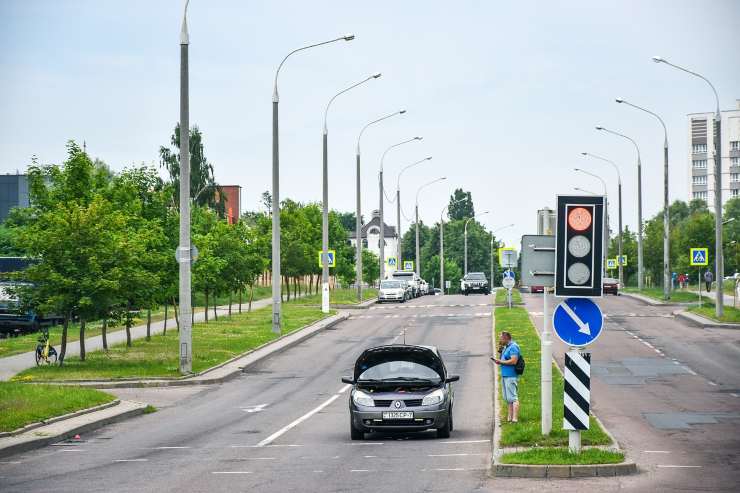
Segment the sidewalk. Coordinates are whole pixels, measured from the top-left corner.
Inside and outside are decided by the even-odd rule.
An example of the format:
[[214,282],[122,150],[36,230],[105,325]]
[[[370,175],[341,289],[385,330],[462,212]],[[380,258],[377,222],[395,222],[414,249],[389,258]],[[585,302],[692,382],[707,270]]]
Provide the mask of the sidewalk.
[[[731,291],[729,296],[726,291],[723,295],[724,305],[727,306],[733,306],[733,301],[734,301]],[[716,300],[716,290],[711,291],[708,293],[702,289],[701,296],[711,298],[712,300]],[[699,291],[691,290],[687,291],[696,294],[698,302]],[[740,299],[737,300],[740,302]]]

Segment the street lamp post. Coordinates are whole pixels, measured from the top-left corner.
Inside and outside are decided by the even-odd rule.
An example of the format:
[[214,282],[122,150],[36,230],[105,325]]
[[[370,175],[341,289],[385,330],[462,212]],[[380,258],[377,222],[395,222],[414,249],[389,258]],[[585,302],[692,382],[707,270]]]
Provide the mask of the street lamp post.
[[635,147],[637,154],[637,187],[638,209],[638,290],[642,291],[644,287],[643,258],[643,232],[642,209],[642,195],[641,172],[641,157],[639,147],[635,141],[631,138],[618,132],[608,129],[602,126],[596,126],[595,129],[602,131],[624,138],[631,142]]
[[609,230],[609,215],[608,211],[609,203],[606,181],[601,177],[588,171],[578,168],[574,168],[574,171],[581,172],[597,179],[602,183],[605,200],[605,219],[606,217],[604,232],[604,242],[603,255],[602,276],[606,278],[606,261],[608,253],[608,247],[610,235]]
[[180,41],[180,170],[179,197],[180,208],[179,229],[179,243],[177,259],[179,264],[179,281],[180,321],[179,342],[180,346],[179,371],[184,375],[192,372],[192,315],[191,292],[191,273],[190,186],[189,122],[189,68],[188,63],[189,35],[187,25],[187,14],[189,0],[185,2],[181,28]]
[[397,232],[399,239],[397,243],[396,254],[397,263],[401,263],[401,243],[400,239],[402,238],[401,229],[401,217],[400,194],[400,179],[403,173],[410,168],[424,162],[432,159],[432,157],[430,156],[405,166],[399,171],[397,178],[396,201],[397,211]]
[[658,119],[664,131],[664,209],[663,214],[664,224],[663,241],[664,245],[663,272],[664,276],[663,283],[663,291],[664,301],[670,298],[671,283],[670,270],[670,245],[669,230],[670,226],[669,219],[669,184],[668,177],[669,173],[668,160],[668,148],[667,129],[663,120],[659,115],[647,109],[629,102],[622,98],[616,98],[615,101],[621,104],[625,104],[649,114]]
[[[582,155],[591,157],[611,164],[617,172],[618,180],[618,227],[619,231],[618,244],[618,275],[620,284],[624,286],[623,266],[621,261],[622,255],[623,240],[622,238],[623,234],[622,209],[622,183],[620,170],[616,163],[603,157],[587,152],[581,152]],[[608,255],[608,243],[606,247]]]
[[714,192],[715,218],[715,264],[717,284],[715,310],[716,318],[722,318],[724,309],[723,288],[724,271],[723,248],[722,242],[723,236],[722,205],[722,178],[721,155],[721,115],[718,94],[714,86],[707,78],[700,74],[680,66],[672,63],[661,57],[657,56],[652,58],[655,63],[663,63],[703,80],[709,85],[714,95],[716,104],[714,119],[714,168],[715,188]]
[[440,280],[440,287],[442,295],[446,294],[445,293],[444,270],[444,212],[448,209],[450,205],[454,205],[467,199],[466,197],[453,201],[445,206],[442,210],[440,214]]
[[354,40],[354,35],[348,34],[337,38],[299,48],[288,53],[280,63],[275,73],[272,101],[272,193],[271,201],[272,233],[272,331],[278,335],[281,331],[281,281],[280,212],[279,177],[279,107],[278,76],[283,65],[290,56],[298,52],[342,40],[349,41]]
[[329,211],[328,208],[328,131],[327,122],[328,112],[332,104],[337,97],[371,80],[381,77],[381,73],[376,73],[344,89],[336,94],[330,99],[325,108],[322,141],[323,145],[322,200],[322,293],[322,313],[328,313],[330,308],[329,285],[329,273],[328,250],[329,235],[328,218]]
[[365,125],[361,130],[358,136],[356,151],[356,268],[357,292],[358,302],[362,302],[362,284],[363,280],[362,263],[362,243],[361,232],[362,228],[361,213],[361,159],[360,144],[361,138],[365,130],[372,125],[380,122],[394,116],[404,114],[407,110],[401,110],[372,121]]
[[[383,173],[384,159],[387,153],[392,149],[407,143],[422,140],[422,136],[417,136],[410,139],[389,146],[383,153],[381,157],[379,175],[379,218],[380,222],[379,227],[380,231],[379,248],[379,264],[380,280],[382,281],[385,276],[385,253],[384,208],[384,196]],[[396,240],[400,242],[400,237]]]
[[416,195],[415,204],[415,253],[416,251],[415,260],[415,268],[417,276],[420,276],[420,249],[419,226],[419,219],[418,206],[419,194],[421,190],[433,184],[441,181],[446,180],[446,177],[441,177],[426,183],[418,188]]
[[466,220],[464,224],[464,275],[467,275],[468,271],[468,244],[467,237],[468,239],[467,229],[468,223],[472,220],[481,215],[487,214],[491,211],[485,211],[479,214],[474,215]]

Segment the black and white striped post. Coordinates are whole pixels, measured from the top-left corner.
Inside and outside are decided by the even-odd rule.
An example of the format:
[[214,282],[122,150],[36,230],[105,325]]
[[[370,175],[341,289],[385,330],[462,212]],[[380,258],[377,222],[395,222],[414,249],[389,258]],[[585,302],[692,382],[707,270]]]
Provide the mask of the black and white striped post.
[[581,452],[581,443],[580,430],[589,430],[590,393],[590,366],[591,357],[590,353],[583,353],[574,348],[565,354],[564,379],[564,429],[569,430],[569,450],[574,453]]

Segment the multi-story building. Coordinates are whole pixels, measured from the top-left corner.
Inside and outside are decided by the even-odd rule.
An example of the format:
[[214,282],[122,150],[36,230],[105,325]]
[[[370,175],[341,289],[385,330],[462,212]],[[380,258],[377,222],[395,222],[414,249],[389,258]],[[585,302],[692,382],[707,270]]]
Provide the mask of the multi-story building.
[[0,175],[0,223],[6,219],[11,209],[18,207],[29,207],[28,177],[24,174],[5,175]]
[[[701,199],[706,202],[710,210],[714,210],[715,170],[713,154],[714,134],[714,111],[704,113],[693,113],[688,115],[688,164],[690,185],[688,200]],[[721,126],[722,204],[726,203],[731,198],[740,196],[740,100],[737,100],[737,109],[721,111]]]

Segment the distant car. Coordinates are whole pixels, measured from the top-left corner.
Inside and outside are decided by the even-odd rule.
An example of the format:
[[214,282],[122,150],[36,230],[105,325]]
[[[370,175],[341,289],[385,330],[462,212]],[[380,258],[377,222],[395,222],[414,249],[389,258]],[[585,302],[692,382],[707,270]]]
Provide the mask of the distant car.
[[405,281],[397,280],[384,280],[381,281],[378,293],[378,302],[381,303],[387,301],[394,301],[403,303],[410,298],[408,287]]
[[465,295],[475,292],[482,293],[486,295],[490,294],[490,288],[485,274],[481,272],[472,272],[465,275],[461,280],[461,292]]
[[610,278],[603,278],[603,294],[610,294],[619,295],[619,291],[621,287],[618,279]]
[[429,293],[429,286],[427,282],[421,278],[420,283],[420,292],[422,296],[428,295]]
[[365,433],[373,432],[435,430],[438,438],[448,438],[453,428],[454,393],[451,383],[459,380],[459,376],[449,375],[436,347],[408,345],[387,345],[366,349],[355,361],[353,377],[342,377],[342,382],[353,385],[349,396],[350,436],[352,440],[363,440]]
[[421,279],[416,274],[414,271],[394,271],[391,278],[394,280],[403,280],[407,282],[411,288],[412,292],[412,297],[415,298],[421,295],[420,287],[420,283]]
[[434,288],[433,293],[435,296],[438,295],[442,295],[442,291],[441,288]]
[[530,286],[529,288],[529,292],[532,293],[544,293],[544,286]]

